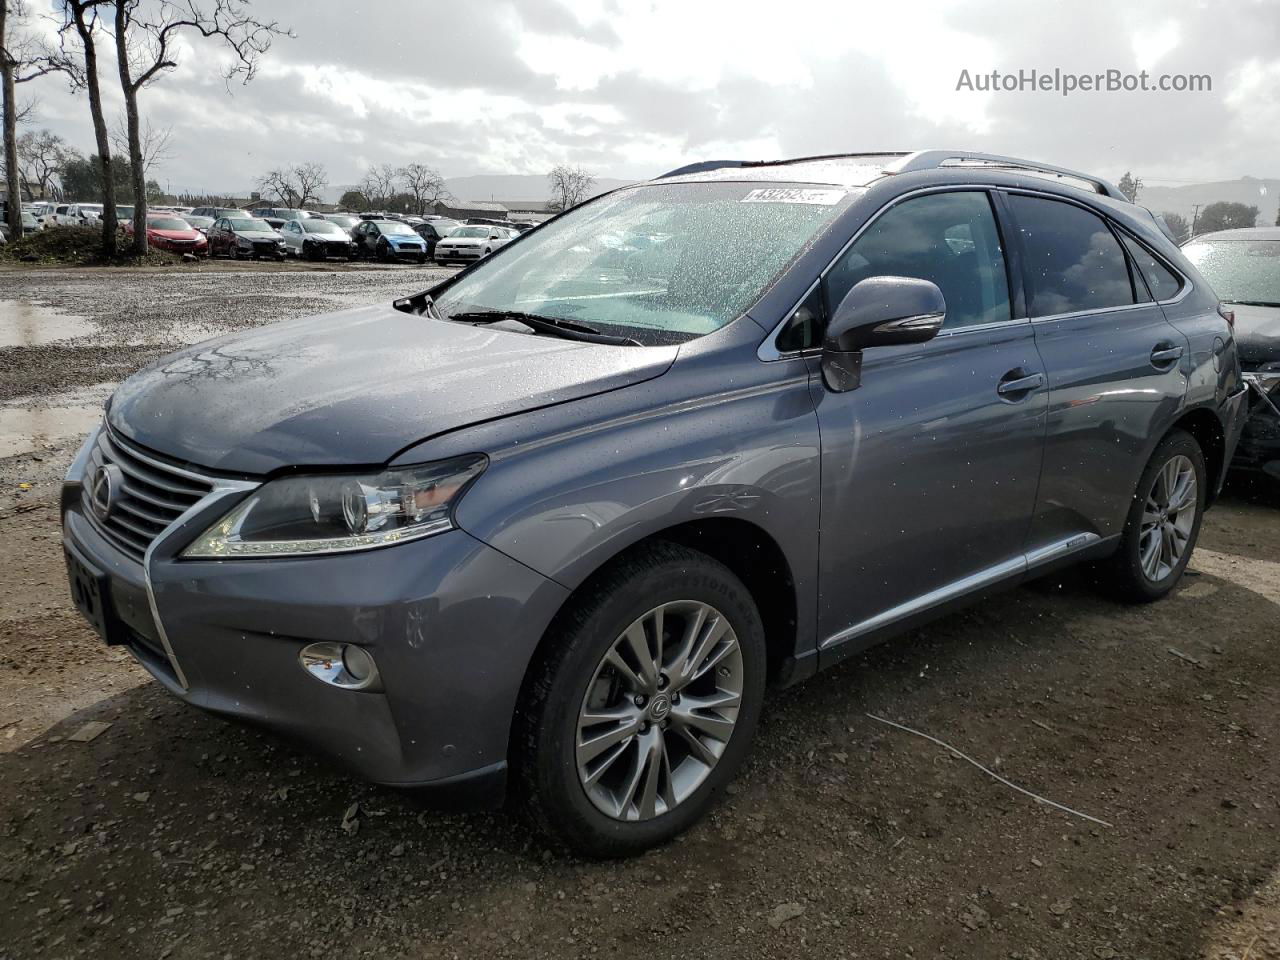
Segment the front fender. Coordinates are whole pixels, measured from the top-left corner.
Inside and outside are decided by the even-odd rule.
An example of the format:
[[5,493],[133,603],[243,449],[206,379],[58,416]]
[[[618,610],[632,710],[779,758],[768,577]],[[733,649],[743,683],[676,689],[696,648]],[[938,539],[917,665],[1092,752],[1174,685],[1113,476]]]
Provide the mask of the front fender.
[[[713,357],[678,363],[662,378],[609,394],[472,428],[429,444],[431,457],[447,455],[454,449],[486,450],[490,466],[460,503],[455,521],[471,535],[569,589],[575,589],[606,562],[639,541],[688,522],[732,518],[753,524],[774,540],[788,561],[797,593],[797,651],[813,647],[819,508],[819,433],[803,361],[763,363],[751,357],[751,363],[717,367]],[[706,383],[724,383],[726,388],[708,393]]]

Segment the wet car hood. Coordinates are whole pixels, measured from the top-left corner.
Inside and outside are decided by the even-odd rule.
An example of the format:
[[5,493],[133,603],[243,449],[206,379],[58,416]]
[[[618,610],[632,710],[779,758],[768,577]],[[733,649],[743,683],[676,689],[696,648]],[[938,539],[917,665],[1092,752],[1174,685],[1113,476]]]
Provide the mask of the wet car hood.
[[236,237],[253,241],[258,240],[277,240],[282,238],[279,233],[273,231],[269,232],[259,231],[233,231]]
[[1247,367],[1267,362],[1280,361],[1280,307],[1264,307],[1228,303],[1235,314],[1235,334],[1241,362]]
[[582,398],[648,380],[663,374],[675,359],[677,348],[609,346],[429,319],[380,305],[274,324],[208,341],[163,358],[125,381],[112,398],[107,419],[114,430],[146,448],[198,466],[231,473],[260,474],[291,466],[371,465],[385,463],[406,446],[473,423]]

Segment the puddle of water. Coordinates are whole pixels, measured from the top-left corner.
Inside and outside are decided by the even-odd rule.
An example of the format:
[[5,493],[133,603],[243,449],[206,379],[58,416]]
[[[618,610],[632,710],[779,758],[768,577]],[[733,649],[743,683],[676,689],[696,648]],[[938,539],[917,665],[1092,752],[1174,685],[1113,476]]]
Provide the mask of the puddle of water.
[[18,300],[0,300],[0,347],[33,346],[85,335],[93,332],[93,325],[85,318],[62,313],[45,306]]
[[0,408],[0,459],[43,449],[48,443],[79,438],[88,433],[102,418],[102,406],[98,404],[34,408],[14,407]]

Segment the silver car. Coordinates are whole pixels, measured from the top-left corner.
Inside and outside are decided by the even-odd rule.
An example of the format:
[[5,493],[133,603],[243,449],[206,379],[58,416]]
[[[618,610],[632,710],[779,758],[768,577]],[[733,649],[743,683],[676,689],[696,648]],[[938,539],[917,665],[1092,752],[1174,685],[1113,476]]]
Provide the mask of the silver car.
[[460,226],[450,231],[445,238],[435,243],[434,258],[438,263],[459,262],[470,262],[481,259],[510,242],[521,234],[516,230],[500,226],[471,224]]

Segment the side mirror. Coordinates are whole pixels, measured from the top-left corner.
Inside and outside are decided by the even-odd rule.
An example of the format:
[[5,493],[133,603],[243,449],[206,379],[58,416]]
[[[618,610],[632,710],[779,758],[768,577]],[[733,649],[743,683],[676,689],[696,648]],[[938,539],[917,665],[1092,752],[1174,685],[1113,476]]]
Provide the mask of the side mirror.
[[912,278],[883,276],[865,279],[854,286],[846,295],[835,311],[827,327],[821,363],[825,383],[832,391],[843,392],[855,389],[860,385],[862,350],[872,347],[922,343],[932,339],[941,328],[945,319],[946,305],[940,289],[933,282]]

